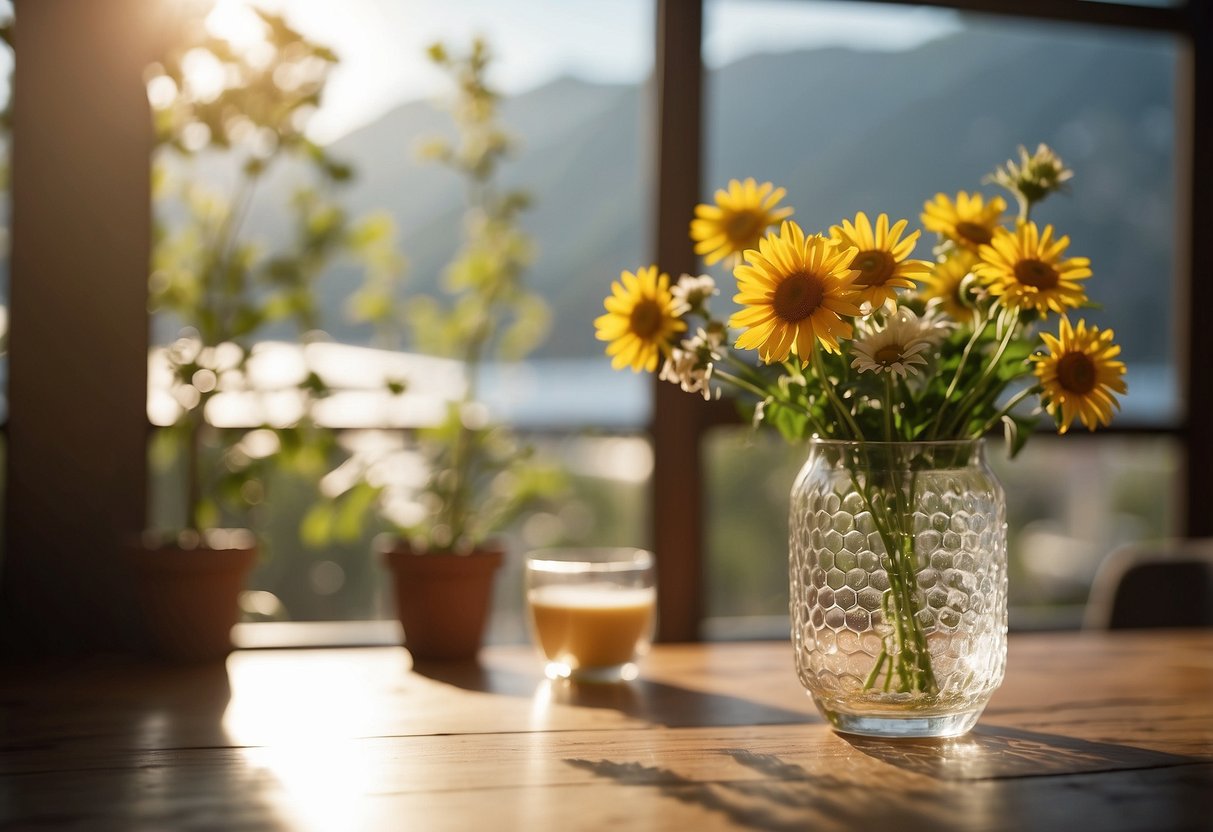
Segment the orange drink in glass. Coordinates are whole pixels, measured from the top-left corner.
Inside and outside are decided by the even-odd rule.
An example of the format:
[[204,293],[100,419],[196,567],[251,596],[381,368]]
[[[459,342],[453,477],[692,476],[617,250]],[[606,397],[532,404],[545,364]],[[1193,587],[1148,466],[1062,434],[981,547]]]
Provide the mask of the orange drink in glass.
[[552,549],[533,552],[526,558],[526,597],[532,637],[547,660],[545,672],[549,678],[571,678],[586,681],[617,681],[636,677],[636,662],[649,648],[655,625],[656,592],[652,554],[644,550],[629,548],[602,548],[594,549]]

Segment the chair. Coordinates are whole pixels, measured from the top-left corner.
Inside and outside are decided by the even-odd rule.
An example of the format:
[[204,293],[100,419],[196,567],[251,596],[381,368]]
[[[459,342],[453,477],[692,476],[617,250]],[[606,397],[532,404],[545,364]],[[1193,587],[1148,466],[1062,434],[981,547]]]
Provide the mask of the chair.
[[1108,555],[1096,573],[1085,610],[1083,629],[1130,629],[1175,627],[1213,627],[1213,538],[1203,538],[1122,545]]

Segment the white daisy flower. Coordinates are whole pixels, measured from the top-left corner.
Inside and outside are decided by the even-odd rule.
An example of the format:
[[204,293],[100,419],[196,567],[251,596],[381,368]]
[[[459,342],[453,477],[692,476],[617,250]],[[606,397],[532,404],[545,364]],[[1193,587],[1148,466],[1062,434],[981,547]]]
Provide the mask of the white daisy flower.
[[912,374],[918,374],[917,366],[927,364],[925,353],[932,347],[939,325],[929,320],[921,320],[910,310],[903,307],[887,319],[883,327],[877,328],[873,325],[850,345],[855,356],[851,366],[861,371],[892,372],[905,378]]
[[[683,391],[690,393],[701,393],[706,401],[714,396],[710,384],[714,363],[721,358],[719,351],[723,344],[725,332],[715,327],[710,327],[708,332],[701,328],[693,338],[684,340],[680,346],[673,349],[660,370],[659,378],[679,385]],[[721,390],[717,388],[714,394],[717,399],[721,396]]]
[[670,291],[674,298],[692,310],[700,309],[711,297],[719,294],[715,281],[710,275],[703,275],[695,276],[684,273]]
[[[938,305],[928,305],[921,318],[917,318],[918,326],[921,332],[921,337],[926,340],[933,346],[937,346],[945,340],[951,332],[958,324],[946,316]],[[915,314],[908,309],[899,310],[898,315],[903,311],[912,318]]]

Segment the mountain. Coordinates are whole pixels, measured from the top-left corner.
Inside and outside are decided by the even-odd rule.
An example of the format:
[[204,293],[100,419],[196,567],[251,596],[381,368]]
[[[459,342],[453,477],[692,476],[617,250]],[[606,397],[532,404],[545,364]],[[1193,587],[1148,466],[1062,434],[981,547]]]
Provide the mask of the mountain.
[[[1050,200],[1037,216],[1072,237],[1071,254],[1091,256],[1096,274],[1090,292],[1108,307],[1091,315],[1115,329],[1129,359],[1162,363],[1172,354],[1173,313],[1176,197],[1173,122],[1177,52],[1165,38],[1094,35],[1072,28],[1029,29],[976,25],[911,51],[892,53],[836,48],[753,56],[713,71],[707,76],[705,198],[730,178],[756,177],[786,186],[802,226],[822,230],[859,210],[909,218],[915,226],[923,202],[939,191],[971,190],[1020,144],[1050,143],[1076,171],[1073,193]],[[541,252],[528,278],[555,308],[554,329],[540,356],[589,356],[601,354],[590,324],[618,270],[650,262],[649,90],[642,86],[605,86],[566,78],[504,101],[501,118],[523,143],[504,178],[529,189],[537,201],[524,220]],[[332,144],[333,154],[352,163],[359,176],[344,197],[354,214],[385,209],[397,219],[410,268],[406,291],[431,291],[458,242],[462,194],[454,174],[416,160],[412,149],[421,138],[451,132],[449,117],[428,104],[410,102]],[[341,308],[356,276],[347,268],[337,268],[321,285],[328,330],[339,340],[365,344],[370,334],[343,321]],[[282,201],[290,188],[291,171],[283,169],[268,182],[250,220],[254,233],[280,234]]]

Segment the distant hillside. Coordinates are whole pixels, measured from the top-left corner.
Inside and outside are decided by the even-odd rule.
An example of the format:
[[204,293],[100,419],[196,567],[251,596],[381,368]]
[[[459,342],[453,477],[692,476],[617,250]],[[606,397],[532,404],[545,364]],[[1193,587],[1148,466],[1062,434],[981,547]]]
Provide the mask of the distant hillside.
[[[860,209],[917,219],[923,201],[939,190],[971,189],[1021,143],[1049,142],[1078,171],[1073,194],[1045,206],[1040,216],[1073,237],[1072,253],[1092,256],[1097,276],[1091,292],[1110,306],[1098,320],[1115,328],[1128,356],[1139,360],[1164,361],[1172,345],[1156,333],[1170,330],[1175,239],[1169,223],[1175,202],[1172,156],[1174,54],[1161,40],[1082,38],[1062,28],[1047,36],[977,27],[906,53],[876,53],[836,48],[751,57],[713,72],[708,78],[705,195],[732,177],[753,176],[786,185],[800,223],[819,230]],[[649,260],[648,92],[635,86],[605,86],[564,79],[504,102],[503,117],[523,143],[507,179],[527,186],[537,199],[525,222],[540,244],[540,257],[529,277],[556,309],[554,333],[540,355],[569,357],[599,354],[591,326],[609,282],[620,270]],[[427,104],[407,104],[333,144],[332,152],[352,163],[360,175],[346,199],[354,212],[388,209],[398,220],[410,265],[408,291],[430,290],[458,242],[461,194],[451,173],[416,161],[412,149],[422,137],[450,132],[448,117]],[[365,343],[369,334],[343,321],[340,309],[353,275],[339,268],[322,285],[329,330],[340,340]],[[279,207],[292,175],[284,169],[269,182],[251,220],[255,231],[280,233]]]

